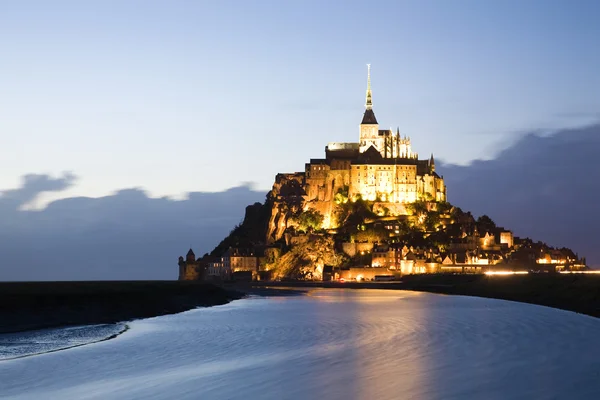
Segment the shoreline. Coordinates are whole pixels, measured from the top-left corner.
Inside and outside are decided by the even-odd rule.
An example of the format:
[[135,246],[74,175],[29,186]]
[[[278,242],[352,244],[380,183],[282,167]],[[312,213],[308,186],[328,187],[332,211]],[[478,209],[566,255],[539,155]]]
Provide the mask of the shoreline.
[[[448,295],[459,295],[512,301],[543,306],[577,313],[600,318],[600,276],[594,275],[564,274],[537,274],[501,276],[440,274],[438,275],[416,275],[404,276],[401,281],[393,282],[312,282],[308,281],[252,282],[252,287],[289,288],[329,288],[407,290]],[[243,288],[244,284],[231,284],[232,288]]]
[[461,295],[506,300],[539,305],[578,313],[600,318],[600,276],[531,274],[518,276],[452,275],[420,275],[406,276],[397,282],[329,282],[295,281],[234,282],[217,285],[203,282],[183,281],[140,281],[0,282],[0,333],[14,333],[44,329],[83,325],[126,323],[130,320],[155,317],[187,311],[195,308],[222,305],[251,295],[264,296],[291,296],[302,295],[310,288],[330,288],[408,290],[449,295]]
[[[104,338],[84,343],[54,349],[35,353],[26,354],[8,358],[0,359],[0,363],[2,362],[20,359],[30,357],[57,352],[61,351],[75,348],[85,346],[92,344],[99,343],[117,338],[129,330],[130,330],[130,326],[126,323],[120,323],[124,326],[120,331],[109,336]],[[62,327],[56,327],[54,328],[47,328],[50,329],[57,329]],[[14,333],[20,333],[18,332],[11,332]],[[119,324],[118,322],[114,325]]]
[[195,308],[226,304],[234,300],[243,298],[245,294],[235,290],[201,282],[161,281],[74,281],[70,282],[0,282],[0,333],[14,333],[44,329],[86,325],[124,323],[131,320],[178,313]]

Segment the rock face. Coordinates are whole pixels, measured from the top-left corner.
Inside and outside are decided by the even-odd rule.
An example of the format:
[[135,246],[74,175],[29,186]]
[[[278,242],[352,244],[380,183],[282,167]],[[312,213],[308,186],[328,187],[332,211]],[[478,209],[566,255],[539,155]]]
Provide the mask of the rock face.
[[291,217],[299,214],[303,209],[305,192],[303,186],[303,174],[298,173],[296,174],[277,174],[272,190],[268,195],[266,204],[270,206],[271,210],[266,233],[266,243],[269,244],[281,239],[287,227],[288,228]]
[[325,265],[338,266],[344,261],[344,257],[335,252],[334,239],[330,236],[310,235],[306,241],[295,246],[277,261],[273,270],[274,277],[301,279],[322,280],[323,276],[323,268]]
[[230,247],[239,248],[252,248],[256,246],[264,245],[272,212],[272,202],[268,199],[264,204],[258,203],[247,206],[245,212],[245,216],[243,222],[234,228],[230,233],[209,255],[219,257]]

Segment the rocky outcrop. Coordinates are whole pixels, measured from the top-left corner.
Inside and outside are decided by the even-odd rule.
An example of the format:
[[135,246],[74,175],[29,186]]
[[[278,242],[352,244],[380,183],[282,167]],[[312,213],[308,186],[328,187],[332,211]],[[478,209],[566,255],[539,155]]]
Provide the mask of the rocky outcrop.
[[304,199],[306,194],[303,187],[303,173],[295,173],[291,174],[277,174],[273,188],[269,194],[267,203],[270,204],[270,217],[267,225],[266,238],[266,243],[269,244],[281,239],[285,231],[289,226],[291,217],[298,215],[303,210],[304,204]]
[[275,263],[273,271],[273,277],[303,279],[312,279],[321,280],[324,265],[339,266],[344,261],[344,257],[336,252],[334,248],[334,240],[332,236],[310,235],[307,240],[294,246],[291,250],[279,258]]
[[269,244],[274,242],[278,240],[282,237],[285,230],[288,226],[288,221],[290,217],[290,212],[285,206],[282,202],[276,201],[271,208],[271,215],[269,220],[268,225],[266,236],[266,243]]
[[272,210],[272,202],[268,199],[264,204],[256,203],[246,207],[245,216],[243,222],[234,228],[226,238],[222,240],[216,248],[211,252],[211,256],[215,256],[220,257],[229,247],[240,248],[251,248],[265,243],[265,238],[267,235],[268,227]]

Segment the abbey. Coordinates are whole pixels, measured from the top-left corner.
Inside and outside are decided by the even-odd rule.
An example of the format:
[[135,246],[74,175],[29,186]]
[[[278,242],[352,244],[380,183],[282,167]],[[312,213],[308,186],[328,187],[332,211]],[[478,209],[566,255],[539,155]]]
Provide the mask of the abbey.
[[433,155],[421,161],[413,151],[410,139],[390,130],[380,130],[373,108],[369,66],[367,78],[366,104],[357,142],[329,143],[325,148],[325,158],[310,159],[302,172],[278,173],[264,203],[256,203],[247,207],[244,219],[210,254],[196,260],[193,251],[179,258],[180,280],[206,279],[237,280],[290,278],[313,280],[392,280],[404,275],[427,273],[527,273],[530,269],[537,272],[582,271],[586,269],[585,260],[569,249],[555,249],[540,242],[514,237],[512,232],[496,225],[487,215],[476,217],[447,202],[445,181],[436,173]]
[[410,137],[401,137],[399,131],[381,130],[373,110],[370,71],[370,65],[368,70],[365,111],[360,125],[358,142],[346,143],[328,143],[325,149],[325,158],[312,159],[306,164],[304,173],[281,174],[277,177],[274,189],[284,181],[297,180],[303,187],[305,204],[310,208],[318,210],[327,217],[330,213],[329,207],[335,195],[340,191],[346,192],[349,199],[355,200],[360,197],[365,200],[376,201],[392,215],[406,214],[403,205],[420,200],[439,201],[446,201],[446,188],[442,178],[436,173],[433,155],[428,159],[419,160],[417,153],[412,152]]

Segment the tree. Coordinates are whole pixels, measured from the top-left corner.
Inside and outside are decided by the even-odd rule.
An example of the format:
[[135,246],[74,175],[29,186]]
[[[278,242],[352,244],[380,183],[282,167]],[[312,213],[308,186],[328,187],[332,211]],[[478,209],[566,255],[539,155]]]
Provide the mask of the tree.
[[425,222],[426,224],[426,219],[428,214],[428,210],[427,203],[423,201],[417,201],[407,205],[407,210],[414,218],[414,222],[415,226],[421,229],[426,229]]
[[482,215],[477,219],[476,224],[478,230],[480,234],[484,234],[488,232],[492,231],[496,229],[496,225],[494,221],[488,216],[486,215]]
[[415,202],[407,204],[406,208],[407,210],[411,215],[419,217],[420,216],[426,214],[428,210],[427,203],[423,201],[415,201]]
[[348,203],[349,198],[348,200],[349,187],[347,186],[342,187],[344,188],[339,188],[337,192],[334,197],[334,202],[339,205]]
[[429,202],[434,201],[434,197],[428,192],[425,192],[419,196],[423,201]]
[[449,214],[452,212],[453,208],[453,206],[448,202],[443,201],[437,203],[437,211],[441,214]]
[[298,229],[302,231],[307,232],[321,229],[322,224],[324,220],[324,216],[320,212],[316,210],[309,209],[300,213],[296,220],[298,224]]
[[389,239],[389,234],[386,229],[382,227],[368,226],[363,230],[359,230],[355,235],[355,239],[357,242],[380,243],[385,241]]
[[337,226],[346,228],[352,230],[357,226],[361,224],[364,224],[366,219],[372,219],[378,217],[373,211],[373,203],[359,198],[355,201],[338,205],[335,214],[337,222]]
[[434,211],[428,211],[426,215],[424,223],[426,231],[434,231],[439,223],[440,223],[440,216],[438,212]]

